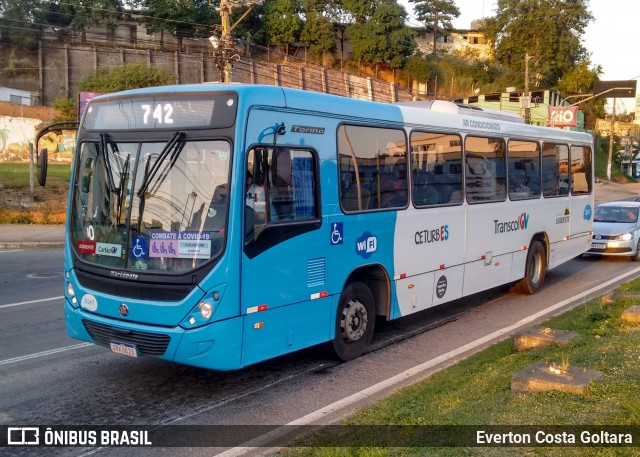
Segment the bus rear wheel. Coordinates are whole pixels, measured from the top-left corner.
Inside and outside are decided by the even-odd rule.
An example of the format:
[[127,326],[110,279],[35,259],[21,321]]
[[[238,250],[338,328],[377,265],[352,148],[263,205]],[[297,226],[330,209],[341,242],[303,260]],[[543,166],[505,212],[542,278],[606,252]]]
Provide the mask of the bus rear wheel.
[[539,241],[534,241],[529,249],[526,261],[525,274],[524,278],[519,283],[519,287],[522,292],[531,295],[537,293],[541,288],[545,278],[546,272],[546,252],[543,244]]
[[337,311],[335,333],[332,345],[333,351],[338,359],[345,361],[353,360],[361,355],[367,347],[373,334],[375,322],[375,308],[373,296],[369,288],[363,282],[353,282],[346,286],[340,297]]

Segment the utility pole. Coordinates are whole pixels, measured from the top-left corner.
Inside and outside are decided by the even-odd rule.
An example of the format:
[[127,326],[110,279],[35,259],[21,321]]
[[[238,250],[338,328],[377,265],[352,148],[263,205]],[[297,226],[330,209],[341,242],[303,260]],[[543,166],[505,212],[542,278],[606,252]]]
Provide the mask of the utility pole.
[[524,101],[525,111],[524,120],[525,124],[531,124],[531,119],[530,107],[531,97],[529,91],[529,61],[531,58],[527,52],[525,55],[525,66],[524,89]]
[[221,37],[223,58],[222,61],[222,82],[226,83],[231,81],[231,65],[229,59],[225,57],[225,53],[232,43],[230,41],[229,31],[230,27],[230,22],[231,8],[227,0],[220,0],[220,7],[216,9],[219,11],[221,18]]
[[[260,3],[262,0],[220,0],[220,6],[215,9],[220,13],[221,21],[221,32],[220,37],[213,35],[208,38],[214,49],[216,60],[216,64],[220,72],[221,78],[221,82],[226,83],[231,82],[231,60],[239,60],[240,56],[236,52],[233,40],[231,36],[231,32],[249,13],[254,5]],[[231,13],[233,8],[241,8],[249,6],[248,8],[240,18],[231,26]],[[211,5],[211,0],[209,0],[209,5]]]
[[611,118],[610,133],[608,154],[607,173],[607,178],[609,181],[611,180],[612,164],[613,147],[614,137],[615,127],[614,129],[615,121],[616,103],[616,99],[614,96],[613,101],[613,106]]

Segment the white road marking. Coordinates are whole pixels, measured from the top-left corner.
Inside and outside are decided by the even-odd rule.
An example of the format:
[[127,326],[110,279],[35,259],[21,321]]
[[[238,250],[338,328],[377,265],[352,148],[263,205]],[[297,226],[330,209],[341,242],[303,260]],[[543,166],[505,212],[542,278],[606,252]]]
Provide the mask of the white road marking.
[[8,304],[2,305],[0,305],[0,309],[30,304],[35,303],[50,301],[62,299],[65,297],[63,296],[55,296],[57,297],[52,297],[41,299],[27,301]]
[[41,352],[27,355],[4,360],[0,361],[0,366],[23,361],[45,356],[82,348],[92,346],[96,346],[91,343],[82,343],[76,345],[68,346]]
[[0,254],[5,253],[21,252],[24,250],[20,249],[16,249],[14,250],[0,250]]
[[499,341],[510,335],[519,328],[548,315],[573,303],[578,303],[593,294],[606,292],[610,286],[631,276],[640,274],[640,267],[623,274],[570,298],[557,303],[517,322],[494,332],[472,342],[409,369],[392,377],[373,385],[368,388],[337,401],[327,406],[306,415],[270,432],[216,455],[218,457],[235,457],[247,454],[259,447],[264,447],[275,438],[282,437],[292,432],[291,427],[311,424],[355,403],[365,400],[386,389],[392,387],[396,384],[422,373],[438,365],[494,340]]

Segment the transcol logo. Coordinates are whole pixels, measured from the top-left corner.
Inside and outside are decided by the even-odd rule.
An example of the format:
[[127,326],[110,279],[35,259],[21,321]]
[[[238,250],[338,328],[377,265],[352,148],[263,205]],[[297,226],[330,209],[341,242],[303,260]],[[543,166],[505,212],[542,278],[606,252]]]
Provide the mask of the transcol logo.
[[377,237],[368,231],[365,231],[356,241],[356,253],[366,259],[370,257],[377,249]]
[[524,211],[517,219],[509,221],[504,221],[494,220],[495,230],[496,234],[509,232],[521,230],[526,230],[528,226],[529,220],[529,215]]

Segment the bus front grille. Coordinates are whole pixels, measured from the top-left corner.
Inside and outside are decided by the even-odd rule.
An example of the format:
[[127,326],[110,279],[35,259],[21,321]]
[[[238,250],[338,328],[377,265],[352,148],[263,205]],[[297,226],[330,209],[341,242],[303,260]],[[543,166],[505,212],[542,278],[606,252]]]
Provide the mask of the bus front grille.
[[99,344],[109,346],[109,342],[113,340],[119,342],[132,344],[136,346],[142,355],[149,355],[160,356],[164,354],[170,342],[170,335],[157,334],[132,330],[128,330],[85,320],[83,320],[83,325],[90,336]]

